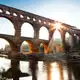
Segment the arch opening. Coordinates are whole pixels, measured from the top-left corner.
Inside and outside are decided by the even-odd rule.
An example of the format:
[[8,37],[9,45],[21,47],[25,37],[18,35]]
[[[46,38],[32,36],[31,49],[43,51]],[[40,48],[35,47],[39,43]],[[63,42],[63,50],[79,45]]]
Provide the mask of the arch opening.
[[72,36],[67,32],[66,31],[65,38],[66,46],[69,48],[73,46]]
[[50,52],[56,54],[54,53],[64,52],[62,41],[61,36],[59,30],[56,29],[53,34],[52,39],[50,41],[49,46]]
[[79,35],[78,37],[75,33],[74,35],[76,38],[76,43],[79,44]]
[[2,17],[0,17],[0,34],[1,34],[14,35],[15,33],[14,25],[12,23],[9,19]]
[[40,53],[44,53],[44,46],[42,42],[40,45]]
[[26,40],[26,41],[23,42],[21,46],[20,52],[24,54],[28,54],[32,53],[32,43],[31,42]]
[[6,39],[0,38],[0,54],[9,55],[10,55],[11,51],[11,45],[10,44]]
[[39,52],[42,53],[47,54],[48,52],[48,45],[45,43],[44,42],[40,43],[40,45]]
[[33,38],[34,36],[34,30],[31,24],[30,24],[26,22],[22,24],[21,31],[21,36],[25,37],[29,37]]
[[79,36],[75,36],[77,37],[77,44],[79,44]]
[[74,34],[73,46],[73,48],[79,50],[80,49],[79,40],[79,36],[76,35],[78,34]]
[[46,27],[42,26],[39,31],[39,39],[49,40],[49,32]]

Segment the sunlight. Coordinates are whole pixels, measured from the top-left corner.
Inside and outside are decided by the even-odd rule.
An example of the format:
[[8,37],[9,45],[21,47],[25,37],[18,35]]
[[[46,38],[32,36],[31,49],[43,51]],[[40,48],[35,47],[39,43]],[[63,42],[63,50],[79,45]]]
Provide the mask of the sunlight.
[[57,52],[60,51],[62,52],[63,51],[62,46],[62,41],[60,33],[57,29],[54,31],[54,33],[51,40],[50,39],[49,46],[48,44],[49,50],[50,52],[54,52],[54,54],[56,49]]
[[60,22],[54,22],[56,23],[51,23],[51,30],[50,28],[51,31],[55,29],[58,30],[64,27],[62,25]]
[[54,24],[54,27],[57,29],[63,28],[62,27],[61,23],[57,22]]
[[55,62],[51,64],[52,68],[51,73],[52,71],[51,78],[53,80],[60,80],[60,74],[58,66],[59,65]]
[[5,39],[0,38],[0,49],[3,48],[4,49],[6,44],[10,45],[9,44]]
[[[60,0],[59,1],[55,0],[52,0],[48,2],[48,0],[47,1],[47,3],[45,0],[45,4],[41,5],[40,6],[39,10],[38,12],[38,8],[35,10],[37,14],[39,14],[45,17],[51,18],[51,19],[65,23],[75,26],[80,29],[79,25],[80,26],[79,18],[80,14],[79,16],[80,12],[79,10],[80,10],[78,5],[77,7],[77,3],[75,6],[74,1],[70,0],[65,0],[61,2]],[[71,1],[72,1],[72,4],[68,2]]]
[[39,38],[42,39],[48,40],[49,38],[49,34],[48,30],[44,27],[41,27],[39,33]]

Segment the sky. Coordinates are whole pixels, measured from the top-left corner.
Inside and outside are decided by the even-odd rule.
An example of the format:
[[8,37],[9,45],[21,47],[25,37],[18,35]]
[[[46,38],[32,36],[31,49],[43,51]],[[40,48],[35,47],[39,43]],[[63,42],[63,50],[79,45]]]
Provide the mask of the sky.
[[[28,12],[32,13],[45,17],[55,20],[63,22],[73,26],[76,26],[79,30],[80,28],[80,21],[79,23],[80,19],[80,0],[0,0],[0,4],[6,5],[12,7],[22,10]],[[10,27],[12,30],[11,25],[13,28],[13,25],[8,21],[0,18],[0,26],[4,26],[5,27],[1,27],[0,32],[9,33],[10,35],[8,27],[6,30],[5,26],[10,26]],[[14,33],[14,29],[13,32],[11,30],[12,36]],[[42,33],[43,37],[46,37],[43,35]],[[58,34],[59,33],[55,34],[58,35]],[[4,23],[5,21],[5,25]],[[27,30],[26,32],[28,32]]]
[[49,18],[63,22],[69,24],[73,26],[77,26],[75,27],[80,28],[80,22],[79,24],[80,18],[80,0],[0,0],[0,4],[2,4],[13,7],[23,10],[29,12],[39,15]]

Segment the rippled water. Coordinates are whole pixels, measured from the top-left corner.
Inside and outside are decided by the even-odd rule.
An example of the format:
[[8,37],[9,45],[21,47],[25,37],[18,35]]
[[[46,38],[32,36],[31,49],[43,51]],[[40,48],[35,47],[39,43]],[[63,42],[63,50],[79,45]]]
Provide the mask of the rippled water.
[[[38,64],[37,77],[38,80],[75,80],[73,74],[69,69],[67,66],[67,64],[65,64],[54,62],[45,62],[39,61]],[[3,69],[8,70],[10,66],[11,61],[9,59],[1,58],[0,58],[0,72],[4,71],[3,70]],[[29,62],[20,61],[20,70],[23,72],[31,74],[29,67]],[[30,77],[23,77],[18,80],[32,80],[32,76],[28,76]],[[5,79],[8,80],[13,80],[11,79]]]

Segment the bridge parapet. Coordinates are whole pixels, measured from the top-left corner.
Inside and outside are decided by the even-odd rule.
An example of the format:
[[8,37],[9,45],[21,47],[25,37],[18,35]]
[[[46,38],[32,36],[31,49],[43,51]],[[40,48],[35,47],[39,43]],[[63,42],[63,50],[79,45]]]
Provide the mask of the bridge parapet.
[[[51,25],[52,24],[56,22],[58,22],[60,21],[57,21],[47,18],[37,15],[35,15],[35,14],[24,11],[14,8],[10,7],[0,4],[0,16],[2,16],[7,17],[7,16],[11,18],[15,18],[23,22],[28,22],[34,24],[38,24],[43,26],[50,27]],[[70,25],[60,22],[61,23],[61,24],[70,28],[74,27],[75,28],[74,26],[70,26]]]

